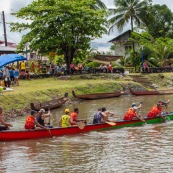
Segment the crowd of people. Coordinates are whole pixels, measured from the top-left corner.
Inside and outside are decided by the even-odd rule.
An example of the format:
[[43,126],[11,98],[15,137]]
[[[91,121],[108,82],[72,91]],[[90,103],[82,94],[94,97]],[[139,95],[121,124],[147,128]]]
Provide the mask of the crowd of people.
[[[49,129],[54,127],[50,125],[50,111],[46,114],[44,109],[40,109],[40,111],[31,110],[30,115],[27,116],[26,121],[24,127],[26,129],[34,129],[38,128]],[[64,113],[60,118],[58,123],[60,127],[64,128],[66,127],[75,126],[79,124],[81,122],[87,124],[87,123],[86,119],[80,119],[78,118],[79,110],[78,108],[74,108],[74,111],[70,113],[70,109],[65,109]],[[110,124],[110,122],[115,123],[117,122],[115,121],[109,120],[109,116],[111,117],[115,115],[113,112],[107,111],[105,107],[103,107],[98,109],[98,110],[94,115],[92,124],[97,124],[106,123]],[[142,102],[137,106],[136,102],[132,104],[132,105],[125,114],[123,118],[124,121],[141,120],[139,121],[145,122],[145,119],[139,114],[139,110],[140,110],[142,106]],[[162,107],[164,107],[167,109],[168,106],[170,101],[164,102],[160,99],[159,102],[151,108],[147,115],[148,118],[152,118],[159,117],[163,119],[165,122],[165,117],[167,112],[163,113]],[[11,126],[12,128],[12,124],[5,122],[3,115],[3,109],[4,108],[0,107],[0,121],[2,125],[0,126],[0,130],[8,130]],[[49,118],[49,119],[47,123],[46,119]]]

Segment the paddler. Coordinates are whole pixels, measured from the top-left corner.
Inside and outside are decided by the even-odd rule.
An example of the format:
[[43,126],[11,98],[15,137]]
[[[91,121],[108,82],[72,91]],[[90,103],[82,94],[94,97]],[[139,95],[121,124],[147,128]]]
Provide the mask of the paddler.
[[[40,125],[45,126],[46,122],[45,124],[45,120],[48,116],[50,119],[50,111],[47,112],[49,113],[45,114],[45,110],[44,109],[40,109],[39,114],[37,116],[37,121]],[[50,128],[52,128],[52,126],[47,126]]]
[[94,116],[93,120],[93,124],[107,123],[106,122],[108,121],[108,117],[109,115],[112,116],[115,114],[113,113],[105,110],[107,109],[104,107],[100,108],[99,108],[97,112]]
[[2,125],[0,125],[0,131],[3,130],[9,130],[9,127],[12,127],[12,124],[5,122],[3,116],[3,109],[4,108],[0,107],[0,121]]
[[135,103],[133,103],[131,108],[129,108],[127,112],[126,112],[124,116],[124,120],[130,121],[134,119],[135,118],[136,118],[144,122],[145,122],[145,120],[139,116],[141,115],[138,114],[138,110],[141,108],[142,104],[141,102],[140,105],[137,107]]
[[158,117],[160,117],[165,120],[164,116],[162,116],[163,112],[162,111],[162,107],[165,106],[167,107],[170,101],[169,99],[167,102],[164,102],[162,101],[160,99],[158,104],[153,106],[149,112],[147,116],[148,117],[153,118],[157,116]]
[[37,122],[36,118],[38,115],[36,111],[35,110],[31,110],[30,115],[28,115],[28,116],[25,123],[24,128],[27,129],[36,129],[34,128],[39,127],[45,129],[50,129],[48,128],[44,126],[43,126]]
[[74,108],[74,112],[73,112],[70,114],[71,118],[71,122],[72,120],[71,125],[74,126],[72,125],[77,125],[77,122],[81,122],[81,121],[85,123],[86,123],[86,120],[82,119],[77,119],[77,117],[79,113],[79,109],[78,108]]
[[65,111],[65,113],[66,114],[62,115],[59,121],[59,126],[62,127],[70,127],[71,125],[72,122],[73,124],[72,119],[69,114],[70,112],[70,110],[69,109],[65,109],[64,113]]

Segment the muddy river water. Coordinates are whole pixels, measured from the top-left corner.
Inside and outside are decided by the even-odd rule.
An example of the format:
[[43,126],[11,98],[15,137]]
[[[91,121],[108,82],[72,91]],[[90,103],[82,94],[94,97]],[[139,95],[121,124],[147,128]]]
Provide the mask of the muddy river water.
[[[129,127],[115,130],[94,132],[58,137],[39,139],[8,142],[0,142],[0,173],[49,173],[47,172],[54,173],[54,172],[61,173],[128,173],[173,173],[173,122],[170,121],[165,123],[150,125],[144,125],[140,127]],[[116,114],[116,119],[121,119],[126,111],[131,105],[134,102],[138,104],[141,100],[144,104],[139,114],[146,115],[155,102],[156,104],[159,99],[166,100],[170,99],[171,101],[167,111],[173,111],[173,102],[172,95],[166,95],[164,96],[145,96],[140,97],[130,96],[122,96],[117,98],[89,101],[84,101],[68,106],[64,106],[51,112],[51,123],[55,126],[57,126],[59,116],[63,114],[64,109],[68,107],[71,111],[76,105],[80,111],[79,118],[84,118],[91,123],[93,115],[99,107],[105,107]],[[22,128],[26,117],[18,117],[12,122],[14,125],[13,129],[17,129]]]

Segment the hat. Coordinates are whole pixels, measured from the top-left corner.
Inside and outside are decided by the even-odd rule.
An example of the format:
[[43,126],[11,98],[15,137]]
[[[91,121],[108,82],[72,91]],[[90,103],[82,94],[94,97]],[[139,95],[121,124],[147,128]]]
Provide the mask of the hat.
[[45,112],[45,110],[44,109],[40,109],[39,113],[40,112]]
[[134,103],[133,102],[132,107],[136,106],[136,103]]
[[65,113],[69,113],[71,111],[69,109],[65,109]]
[[139,109],[136,107],[138,106],[136,106],[131,107],[135,110]]
[[33,115],[38,112],[34,110],[31,110],[30,114]]

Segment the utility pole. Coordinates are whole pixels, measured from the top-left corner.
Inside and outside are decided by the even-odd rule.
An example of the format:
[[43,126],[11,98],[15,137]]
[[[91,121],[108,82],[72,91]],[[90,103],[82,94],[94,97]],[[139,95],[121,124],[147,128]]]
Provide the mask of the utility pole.
[[6,30],[5,17],[4,11],[2,11],[3,24],[4,30],[4,37],[5,45],[7,48],[7,39]]

